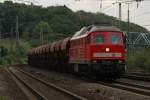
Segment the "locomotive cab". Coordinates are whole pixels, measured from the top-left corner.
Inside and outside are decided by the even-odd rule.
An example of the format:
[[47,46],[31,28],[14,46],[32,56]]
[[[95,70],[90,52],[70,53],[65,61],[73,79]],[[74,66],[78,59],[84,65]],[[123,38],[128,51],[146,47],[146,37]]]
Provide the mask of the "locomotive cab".
[[[106,76],[108,75],[108,77],[111,76],[115,76],[114,78],[118,77],[119,76],[125,72],[125,45],[124,40],[125,38],[123,32],[116,28],[105,28],[105,30],[100,30],[92,31],[89,35],[87,39],[87,41],[90,41],[88,49],[88,57],[91,63],[92,67],[92,68],[95,72],[93,73],[95,73]],[[88,39],[90,36],[90,40]]]
[[69,62],[69,63],[73,64],[74,68],[73,66],[74,72],[75,72],[79,73],[84,72],[88,74],[93,73],[91,74],[95,74],[96,77],[108,77],[114,79],[115,79],[121,76],[125,71],[125,51],[124,36],[123,32],[118,29],[119,28],[104,26],[88,26],[90,27],[85,27],[83,28],[79,31],[71,38],[70,42],[69,57],[70,55]]
[[91,42],[90,49],[91,53],[90,57],[91,55],[91,60],[98,59],[124,59],[125,55],[124,54],[125,46],[123,42],[123,38],[122,33],[118,32],[93,32],[91,35]]

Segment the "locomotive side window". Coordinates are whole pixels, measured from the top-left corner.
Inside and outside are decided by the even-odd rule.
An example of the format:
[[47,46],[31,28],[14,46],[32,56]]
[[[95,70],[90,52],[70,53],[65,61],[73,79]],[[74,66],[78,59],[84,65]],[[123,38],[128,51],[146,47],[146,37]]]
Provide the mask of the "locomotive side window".
[[103,34],[94,34],[94,44],[100,44],[98,43],[103,44],[105,43],[105,35]]
[[110,34],[110,43],[115,44],[120,44],[121,40],[120,35],[118,34]]

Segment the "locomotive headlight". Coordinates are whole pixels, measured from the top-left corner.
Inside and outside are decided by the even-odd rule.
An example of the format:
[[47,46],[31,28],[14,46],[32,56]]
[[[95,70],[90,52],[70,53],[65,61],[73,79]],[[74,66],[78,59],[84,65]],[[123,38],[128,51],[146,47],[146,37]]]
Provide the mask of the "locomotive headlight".
[[93,59],[93,63],[96,63],[98,61],[94,60]]
[[110,51],[110,48],[106,48],[105,51],[108,52]]
[[121,64],[125,64],[125,61],[119,60],[120,65]]

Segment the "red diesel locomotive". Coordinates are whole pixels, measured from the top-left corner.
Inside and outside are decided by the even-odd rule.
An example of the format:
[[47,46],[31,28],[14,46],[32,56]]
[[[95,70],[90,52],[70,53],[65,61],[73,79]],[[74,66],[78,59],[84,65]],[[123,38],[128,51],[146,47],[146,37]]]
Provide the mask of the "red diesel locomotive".
[[125,43],[125,37],[122,31],[115,27],[101,26],[97,26],[91,25],[93,26],[83,27],[80,31],[76,32],[74,36],[48,44],[37,47],[30,50],[28,56],[28,61],[29,65],[39,67],[37,66],[47,67],[54,70],[57,70],[65,72],[73,72],[81,74],[93,75],[97,77],[115,79],[120,77],[125,71],[125,48],[126,50]]

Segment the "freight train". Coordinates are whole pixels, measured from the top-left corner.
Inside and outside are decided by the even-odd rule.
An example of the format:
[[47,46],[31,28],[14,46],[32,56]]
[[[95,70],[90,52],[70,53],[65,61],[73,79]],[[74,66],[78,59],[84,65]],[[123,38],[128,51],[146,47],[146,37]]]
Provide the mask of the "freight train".
[[28,61],[29,65],[37,67],[47,67],[52,70],[54,70],[71,73],[83,74],[95,76],[99,78],[106,78],[113,79],[113,80],[118,78],[126,71],[125,62],[126,49],[125,42],[126,38],[121,30],[115,27],[111,26],[98,26],[92,25],[90,26],[84,27],[79,31],[75,33],[76,34],[71,37],[70,37],[57,41],[31,49],[28,54]]

